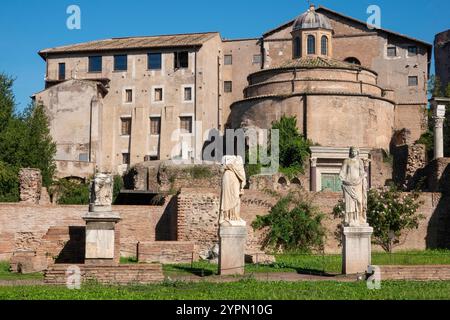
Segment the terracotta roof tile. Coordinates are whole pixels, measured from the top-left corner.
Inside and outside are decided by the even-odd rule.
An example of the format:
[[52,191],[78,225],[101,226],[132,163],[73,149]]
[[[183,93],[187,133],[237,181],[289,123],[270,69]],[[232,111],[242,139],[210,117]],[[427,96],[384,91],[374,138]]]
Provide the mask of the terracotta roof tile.
[[82,43],[71,45],[52,48],[42,50],[38,53],[43,57],[48,54],[65,53],[90,52],[99,51],[130,49],[142,49],[168,47],[199,46],[219,34],[216,32],[209,32],[207,33],[184,34],[141,37],[115,38]]

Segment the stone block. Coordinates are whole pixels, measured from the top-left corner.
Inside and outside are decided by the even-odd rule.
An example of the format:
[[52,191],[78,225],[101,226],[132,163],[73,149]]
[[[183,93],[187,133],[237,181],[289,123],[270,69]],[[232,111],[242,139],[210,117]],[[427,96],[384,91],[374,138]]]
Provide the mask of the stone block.
[[247,230],[245,225],[230,225],[226,222],[221,224],[219,233],[220,237],[219,269],[219,275],[243,275],[245,272],[245,251]]
[[343,274],[351,274],[366,273],[371,262],[371,236],[373,232],[373,227],[361,226],[359,227],[344,227],[343,236]]

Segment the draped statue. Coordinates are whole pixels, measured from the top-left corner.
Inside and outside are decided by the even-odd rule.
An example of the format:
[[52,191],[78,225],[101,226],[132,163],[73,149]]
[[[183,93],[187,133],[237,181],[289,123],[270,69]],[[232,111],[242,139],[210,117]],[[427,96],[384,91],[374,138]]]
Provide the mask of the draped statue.
[[241,197],[243,193],[243,190],[246,184],[246,176],[242,157],[238,156],[224,156],[222,160],[222,168],[221,170],[223,174],[220,206],[220,223],[225,221],[232,222],[243,221],[240,216],[240,207]]

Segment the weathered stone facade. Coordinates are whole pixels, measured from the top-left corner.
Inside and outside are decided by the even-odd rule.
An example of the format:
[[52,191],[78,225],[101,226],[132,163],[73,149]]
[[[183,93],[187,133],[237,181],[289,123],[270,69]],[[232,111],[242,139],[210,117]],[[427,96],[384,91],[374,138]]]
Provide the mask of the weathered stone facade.
[[436,75],[440,80],[444,90],[450,82],[450,30],[446,30],[436,35],[434,43],[435,63]]

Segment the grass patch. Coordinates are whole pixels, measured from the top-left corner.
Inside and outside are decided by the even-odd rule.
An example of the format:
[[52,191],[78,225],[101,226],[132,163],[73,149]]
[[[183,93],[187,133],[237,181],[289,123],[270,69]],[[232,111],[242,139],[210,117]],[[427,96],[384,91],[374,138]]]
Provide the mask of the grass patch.
[[[270,265],[246,265],[246,273],[262,273],[285,272],[295,272],[305,274],[337,274],[341,273],[342,263],[341,255],[316,255],[295,253],[285,254],[275,255],[277,261]],[[392,254],[381,252],[372,253],[372,264],[377,265],[427,265],[450,264],[450,250],[429,250],[425,251],[408,251],[393,253]],[[203,276],[217,275],[218,266],[207,262],[194,262],[192,266],[187,264],[163,265],[164,275],[189,275],[193,274]]]
[[0,287],[0,300],[107,300],[227,300],[231,299],[240,300],[357,300],[376,300],[387,299],[392,300],[441,299],[450,300],[450,281],[430,282],[398,281],[384,281],[380,290],[368,290],[365,282],[336,282],[332,281],[314,282],[260,282],[253,280],[244,280],[239,282],[229,283],[208,283],[168,282],[153,285],[107,286],[95,284],[84,285],[81,290],[69,290],[64,287],[51,286],[13,287]]
[[8,280],[12,281],[19,280],[41,280],[43,279],[43,275],[42,273],[22,274],[13,273],[9,271],[10,266],[9,262],[4,261],[0,261],[0,280]]

